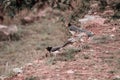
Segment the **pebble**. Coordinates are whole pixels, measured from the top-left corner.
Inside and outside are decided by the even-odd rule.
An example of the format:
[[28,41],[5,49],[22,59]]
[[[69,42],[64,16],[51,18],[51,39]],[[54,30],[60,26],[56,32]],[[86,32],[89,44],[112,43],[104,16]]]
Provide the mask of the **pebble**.
[[75,72],[73,70],[69,70],[65,73],[72,74]]
[[13,68],[13,72],[17,74],[20,73],[22,73],[24,71],[20,68]]

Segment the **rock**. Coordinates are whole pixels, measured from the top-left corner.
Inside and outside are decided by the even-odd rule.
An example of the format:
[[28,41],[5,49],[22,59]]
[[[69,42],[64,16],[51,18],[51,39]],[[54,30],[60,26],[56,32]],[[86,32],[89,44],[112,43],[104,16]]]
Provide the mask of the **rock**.
[[67,71],[66,72],[66,73],[71,74],[75,73],[74,72],[73,70],[69,70]]
[[96,50],[90,49],[91,52],[94,52]]
[[0,80],[5,80],[6,78],[6,76],[2,75],[0,76]]
[[21,19],[21,22],[24,26],[26,24],[33,23],[34,22],[34,18],[27,16],[28,17],[23,17],[25,18]]
[[111,34],[110,37],[113,38],[116,36],[113,34]]
[[32,66],[33,66],[33,63],[27,63],[26,66],[29,66],[27,67]]
[[0,32],[6,33],[7,26],[1,25],[0,26]]
[[120,75],[115,75],[116,78],[120,78]]
[[96,24],[103,25],[105,21],[105,19],[100,17],[101,16],[95,15],[84,15],[86,16],[82,19],[79,19],[80,24],[81,22],[82,27],[83,27],[89,24],[89,25],[92,24]]
[[14,73],[19,74],[17,73],[22,73],[24,71],[20,68],[14,68],[13,71]]
[[116,75],[113,80],[120,80],[120,75]]
[[4,25],[0,25],[0,34],[1,40],[7,39],[9,36],[14,34],[18,32],[18,29],[16,25],[6,26]]
[[12,34],[14,34],[18,32],[18,29],[16,25],[10,25],[12,26],[8,26],[8,31],[9,35]]
[[113,16],[114,15],[114,11],[112,10],[107,10],[103,12],[103,15],[108,16]]

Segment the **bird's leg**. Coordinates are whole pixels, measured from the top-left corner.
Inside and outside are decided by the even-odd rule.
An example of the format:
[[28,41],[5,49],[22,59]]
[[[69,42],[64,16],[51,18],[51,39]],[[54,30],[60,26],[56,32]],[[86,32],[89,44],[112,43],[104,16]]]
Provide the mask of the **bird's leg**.
[[10,43],[11,39],[11,35],[8,36],[8,40]]
[[49,57],[52,56],[50,52],[46,52],[45,57]]
[[45,57],[48,57],[48,53],[47,54],[46,52]]
[[88,37],[87,40],[90,41],[91,39],[91,37]]
[[57,54],[54,54],[54,57],[57,58]]

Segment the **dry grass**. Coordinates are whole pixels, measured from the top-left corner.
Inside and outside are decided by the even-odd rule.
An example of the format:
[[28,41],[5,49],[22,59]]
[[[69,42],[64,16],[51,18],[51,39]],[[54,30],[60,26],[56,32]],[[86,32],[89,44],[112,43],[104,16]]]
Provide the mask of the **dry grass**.
[[[52,20],[44,19],[40,22],[33,23],[29,25],[23,26],[19,25],[19,33],[17,34],[21,35],[20,38],[20,40],[16,41],[4,41],[0,42],[0,48],[1,46],[0,51],[0,74],[2,75],[7,73],[11,73],[9,72],[8,72],[11,68],[18,67],[19,67],[25,64],[26,63],[36,59],[42,58],[43,57],[45,53],[43,53],[43,52],[47,46],[54,46],[63,44],[67,37],[66,38],[65,28],[60,24],[62,23],[55,21],[56,18]],[[6,73],[4,68],[6,63],[8,63],[8,65],[10,69],[8,69],[7,68]]]
[[39,80],[39,78],[38,77],[31,76],[29,77],[28,77],[24,80]]
[[105,44],[109,42],[111,39],[112,38],[108,35],[102,35],[98,36],[94,36],[93,39],[93,43],[101,44]]
[[[45,48],[48,46],[57,46],[63,44],[64,40],[65,42],[67,37],[66,34],[65,29],[59,21],[57,21],[58,19],[52,15],[50,16],[44,17],[44,19],[41,18],[40,22],[36,22],[29,25],[24,26],[20,26],[21,32],[20,30],[22,36],[20,40],[16,41],[14,41],[6,42],[8,41],[0,42],[0,74],[3,75],[3,74],[10,75],[10,76],[14,75],[11,71],[12,68],[16,67],[20,67],[26,63],[30,62],[37,59],[40,60],[40,63],[35,64],[40,67],[34,67],[36,73],[34,74],[31,72],[32,73],[30,74],[34,76],[29,76],[26,75],[27,72],[23,73],[23,76],[28,76],[27,77],[26,80],[37,80],[37,79],[38,78],[34,77],[35,74],[39,75],[39,80],[41,80],[41,78],[48,79],[55,79],[55,76],[52,75],[61,74],[59,75],[57,76],[58,79],[58,76],[61,78],[62,77],[68,78],[66,79],[73,80],[80,80],[78,79],[85,80],[99,80],[97,79],[104,80],[119,80],[119,78],[111,78],[111,74],[112,76],[113,77],[120,73],[119,71],[120,69],[120,58],[119,56],[120,50],[115,50],[115,48],[112,52],[113,47],[109,47],[109,45],[111,45],[115,47],[117,47],[117,46],[111,43],[111,37],[107,35],[94,36],[93,41],[91,41],[95,44],[89,43],[91,44],[85,44],[81,46],[81,49],[68,49],[63,52],[63,54],[59,55],[56,57],[54,56],[46,58],[47,59],[46,63],[49,65],[42,64],[40,59],[43,59],[45,53],[44,52]],[[63,73],[69,70],[75,70],[72,76],[71,74],[69,79],[69,75]],[[112,41],[115,43],[116,43],[114,40]],[[60,67],[58,68],[56,70],[56,67]],[[81,51],[81,52],[78,51],[82,50]],[[54,68],[55,65],[55,70]],[[29,70],[32,71],[31,69]],[[47,72],[47,77],[46,75]]]
[[57,61],[74,61],[75,59],[75,55],[82,50],[78,49],[68,48],[70,49],[64,49],[66,50],[62,52],[64,53],[58,54],[60,55],[48,57],[46,61],[47,64],[52,64],[53,65],[57,63]]
[[75,59],[76,52],[77,53],[81,51],[82,50],[78,49],[71,48],[66,50],[65,50],[63,54],[61,56],[61,60],[66,61],[76,60]]

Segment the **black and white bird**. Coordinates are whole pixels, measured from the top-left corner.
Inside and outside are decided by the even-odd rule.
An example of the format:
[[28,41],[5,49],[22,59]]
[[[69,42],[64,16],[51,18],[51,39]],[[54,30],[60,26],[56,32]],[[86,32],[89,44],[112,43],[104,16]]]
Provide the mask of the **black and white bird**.
[[93,36],[95,34],[92,32],[88,31],[84,29],[81,29],[77,27],[76,26],[69,23],[68,25],[69,31],[73,36],[77,35],[78,34],[84,33],[89,37]]
[[79,33],[79,28],[74,25],[71,25],[69,22],[68,26],[69,32],[73,35],[75,35],[78,31]]
[[73,38],[70,38],[66,41],[68,42],[66,42],[61,46],[51,47],[47,47],[46,50],[51,54],[56,56],[58,54],[62,53],[62,49],[68,45],[73,43],[77,40]]
[[55,47],[48,47],[46,48],[49,53],[56,56],[56,55],[60,53],[60,51],[62,48],[62,46],[59,46]]

